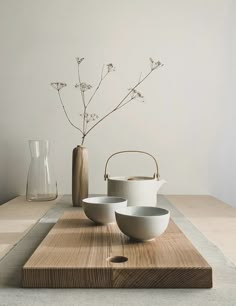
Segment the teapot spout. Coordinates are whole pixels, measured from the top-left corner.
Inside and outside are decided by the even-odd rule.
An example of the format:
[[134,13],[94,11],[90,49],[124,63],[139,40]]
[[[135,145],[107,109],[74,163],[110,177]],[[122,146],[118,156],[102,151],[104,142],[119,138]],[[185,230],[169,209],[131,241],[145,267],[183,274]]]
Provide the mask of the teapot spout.
[[156,183],[157,188],[157,192],[158,192],[160,188],[161,188],[163,184],[168,183],[163,179],[156,181],[157,185]]

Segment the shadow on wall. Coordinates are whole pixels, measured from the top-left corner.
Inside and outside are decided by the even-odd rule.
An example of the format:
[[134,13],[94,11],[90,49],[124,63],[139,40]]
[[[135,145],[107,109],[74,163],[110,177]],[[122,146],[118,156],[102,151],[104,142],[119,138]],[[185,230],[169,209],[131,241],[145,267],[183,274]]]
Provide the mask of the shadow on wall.
[[[1,196],[0,203],[0,207],[3,203],[4,204],[9,201],[13,199],[17,196],[19,196],[17,194],[13,196],[10,196],[12,197],[6,196],[5,195],[5,198],[3,194],[3,198]],[[2,196],[2,194],[0,195]]]
[[[236,207],[236,191],[235,187],[236,175],[236,163],[235,159],[236,153],[236,144],[231,140],[235,138],[235,135],[232,139],[232,133],[236,133],[233,131],[235,130],[234,125],[235,125],[234,120],[230,123],[230,115],[229,113],[226,119],[225,118],[226,123],[222,125],[222,132],[218,134],[218,141],[216,141],[215,149],[211,153],[209,164],[210,178],[211,183],[210,186],[210,190],[211,194],[229,204]],[[229,106],[229,109],[232,109],[232,106]]]
[[[27,173],[27,169],[25,169],[26,159],[24,151],[25,151],[24,144],[13,141],[15,140],[8,141],[10,140],[0,140],[0,205],[12,199],[22,193],[22,190],[25,190],[26,178]],[[21,181],[21,190],[18,190],[18,182]]]

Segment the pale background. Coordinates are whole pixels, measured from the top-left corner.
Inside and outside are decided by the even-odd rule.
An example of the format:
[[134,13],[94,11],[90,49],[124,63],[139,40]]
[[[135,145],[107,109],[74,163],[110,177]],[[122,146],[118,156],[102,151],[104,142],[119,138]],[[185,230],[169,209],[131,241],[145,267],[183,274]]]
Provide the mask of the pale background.
[[[61,0],[0,0],[0,90],[1,109],[0,114],[0,201],[3,202],[18,194],[24,194],[30,158],[28,143],[28,139],[49,139],[52,147],[51,155],[56,172],[60,193],[71,193],[71,154],[73,147],[80,143],[80,134],[67,123],[55,91],[48,85],[53,81],[62,81],[71,84],[62,92],[69,113],[73,121],[77,120],[82,109],[79,93],[72,87],[77,81],[76,56],[85,57],[82,68],[83,80],[93,85],[97,84],[102,64],[112,62],[117,70],[109,76],[96,99],[91,105],[91,111],[101,115],[110,110],[137,80],[141,71],[145,73],[149,68],[149,56],[166,64],[161,70],[155,72],[140,88],[145,97],[145,103],[135,103],[115,113],[100,125],[89,136],[85,144],[89,148],[90,193],[102,193],[106,191],[106,184],[103,180],[104,165],[107,157],[114,152],[123,149],[136,149],[145,150],[155,155],[159,162],[161,177],[169,181],[161,192],[169,194],[211,194],[236,206],[236,179],[235,110],[236,40],[235,33],[236,1],[222,0],[103,0],[95,1]],[[115,157],[108,170],[111,175],[134,174],[152,175],[154,171],[152,162],[146,156],[136,156]]]

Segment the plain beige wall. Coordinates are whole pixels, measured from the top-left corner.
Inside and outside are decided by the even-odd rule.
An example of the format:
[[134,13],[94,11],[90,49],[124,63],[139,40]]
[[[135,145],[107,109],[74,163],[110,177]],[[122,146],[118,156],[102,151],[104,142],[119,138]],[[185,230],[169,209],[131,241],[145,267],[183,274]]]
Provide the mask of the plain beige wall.
[[[217,161],[213,159],[221,118],[225,113],[224,103],[226,71],[225,65],[227,52],[225,42],[226,24],[230,1],[218,0],[101,0],[97,1],[59,0],[20,0],[4,1],[0,0],[0,33],[1,41],[0,56],[1,68],[0,157],[1,200],[3,201],[18,193],[24,194],[27,174],[30,158],[27,140],[32,139],[50,139],[52,147],[52,155],[57,175],[60,193],[71,193],[71,154],[73,147],[80,143],[80,135],[68,124],[61,108],[55,91],[48,85],[53,81],[62,81],[71,84],[62,92],[71,120],[78,121],[82,106],[78,93],[73,87],[77,80],[75,56],[85,57],[82,70],[83,78],[86,82],[96,85],[102,64],[112,62],[117,69],[104,83],[103,87],[91,106],[91,111],[101,115],[112,108],[137,80],[141,71],[145,73],[149,68],[149,56],[160,60],[166,65],[160,70],[155,72],[140,88],[145,97],[145,103],[135,103],[112,115],[90,134],[86,143],[89,150],[90,182],[90,192],[95,193],[106,192],[106,185],[103,179],[104,165],[107,157],[113,152],[124,149],[134,149],[145,150],[155,155],[159,161],[161,177],[169,181],[161,192],[172,194],[203,194],[214,193],[211,171]],[[143,156],[127,156],[114,159],[109,168],[110,175],[135,174],[153,175],[153,163]],[[209,167],[210,160],[214,165]]]
[[209,191],[217,197],[235,206],[236,206],[236,190],[235,186],[236,178],[236,114],[235,94],[236,74],[236,30],[236,1],[232,0],[228,2],[228,10],[227,17],[225,20],[225,32],[224,39],[225,55],[224,64],[227,72],[226,74],[224,88],[224,97],[222,100],[222,108],[219,126],[215,143],[211,148],[211,158],[209,163],[210,183]]

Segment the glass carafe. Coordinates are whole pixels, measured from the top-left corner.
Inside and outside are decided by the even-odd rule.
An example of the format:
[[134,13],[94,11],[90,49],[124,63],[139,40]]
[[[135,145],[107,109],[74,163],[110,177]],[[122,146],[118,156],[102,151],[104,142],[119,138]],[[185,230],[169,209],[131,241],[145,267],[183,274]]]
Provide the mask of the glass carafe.
[[29,201],[48,201],[53,200],[57,198],[57,183],[55,179],[52,167],[49,161],[49,141],[45,140],[29,140],[29,144],[31,155],[31,161],[28,174],[26,192],[26,199]]

